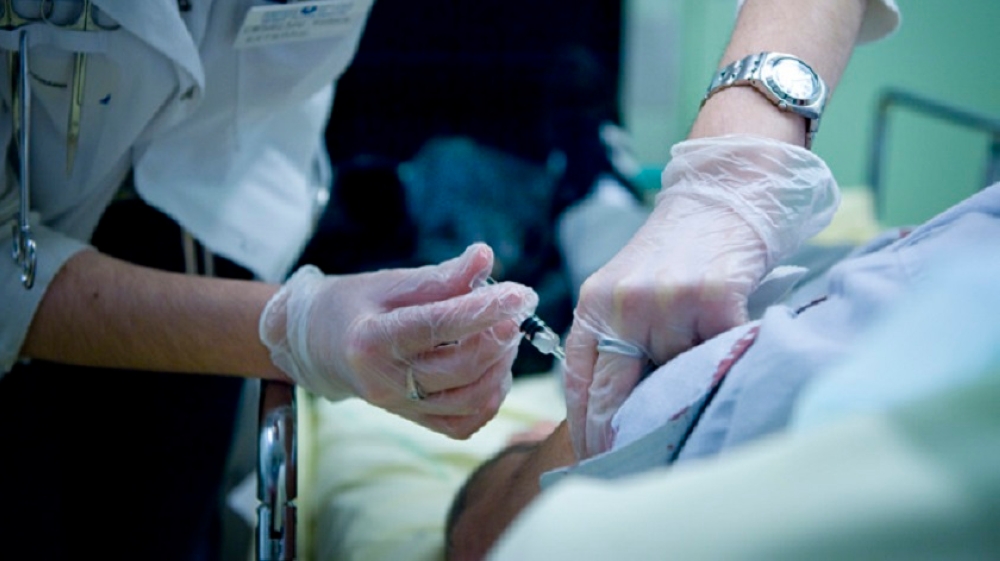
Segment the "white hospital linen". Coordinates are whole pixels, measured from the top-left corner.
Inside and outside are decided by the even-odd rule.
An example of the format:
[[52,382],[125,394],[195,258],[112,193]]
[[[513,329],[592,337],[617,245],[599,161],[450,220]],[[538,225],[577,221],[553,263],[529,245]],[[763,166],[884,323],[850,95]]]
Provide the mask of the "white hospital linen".
[[[1000,336],[997,332],[1000,324],[1000,291],[997,287],[1000,276],[1000,260],[994,239],[989,247],[961,247],[910,298],[921,303],[919,307],[898,309],[843,362],[805,387],[795,404],[790,424],[795,431],[809,431],[861,412],[877,411],[939,393],[951,387],[968,383],[970,378],[993,364],[1000,364]],[[956,309],[962,312],[952,329],[929,329],[933,323],[956,315]],[[924,352],[900,353],[893,351],[904,345],[910,345]],[[876,377],[867,375],[869,370],[883,373]]]
[[[31,42],[29,57],[33,75],[31,226],[38,245],[38,273],[34,289],[22,288],[18,268],[6,254],[0,261],[0,300],[3,312],[0,327],[0,376],[13,365],[37,306],[53,276],[68,258],[86,246],[99,218],[130,169],[134,170],[137,191],[147,202],[170,215],[211,250],[247,268],[266,281],[281,280],[309,237],[319,190],[327,188],[330,177],[323,137],[336,79],[344,72],[355,52],[373,0],[353,0],[350,22],[333,37],[237,50],[232,44],[249,7],[264,4],[254,0],[199,0],[182,14],[176,0],[93,0],[95,5],[122,26],[116,31],[71,32],[40,23],[26,26]],[[66,130],[74,51],[88,52],[86,84],[79,145],[71,174],[66,170]],[[8,248],[19,199],[16,175],[8,162],[6,173],[0,175],[0,246]],[[0,118],[0,141],[5,154],[12,142],[11,90],[0,88],[4,104]],[[17,50],[18,31],[0,30],[0,49]],[[6,57],[0,57],[7,76]]]
[[559,375],[551,373],[516,378],[496,417],[467,440],[455,440],[425,428],[358,399],[335,402],[311,398],[300,391],[300,419],[299,539],[301,559],[352,561],[441,561],[444,557],[444,529],[446,516],[455,495],[471,471],[506,445],[509,438],[542,422],[556,422],[565,417]]
[[[878,560],[965,560],[996,559],[1000,554],[1000,470],[1000,407],[1000,364],[995,364],[974,383],[891,411],[849,417],[805,434],[789,433],[763,440],[716,461],[697,461],[612,482],[572,477],[539,497],[514,523],[488,558],[492,561],[660,560],[664,559],[801,561]],[[906,345],[894,349],[901,355],[914,350]]]

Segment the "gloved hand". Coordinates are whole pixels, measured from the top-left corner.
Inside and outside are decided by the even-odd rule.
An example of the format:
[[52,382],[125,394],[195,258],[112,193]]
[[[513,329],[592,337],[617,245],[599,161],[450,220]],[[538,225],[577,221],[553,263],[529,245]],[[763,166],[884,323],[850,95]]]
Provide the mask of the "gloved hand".
[[[473,244],[459,257],[438,265],[327,277],[312,265],[299,269],[270,300],[260,318],[260,338],[271,352],[272,361],[298,385],[331,401],[353,395],[422,425],[455,438],[467,438],[495,415],[511,384],[511,369],[520,339],[519,325],[537,306],[537,296],[530,288],[514,283],[484,284],[493,266],[493,251],[484,244]],[[408,398],[408,375],[418,385],[421,399]]]
[[829,223],[839,201],[839,191],[830,171],[821,159],[804,148],[762,137],[737,135],[684,141],[672,147],[672,158],[662,174],[662,187],[650,217],[619,253],[583,283],[566,347],[567,361],[564,376],[569,428],[577,457],[586,458],[608,449],[612,443],[611,420],[644,371],[713,336],[747,321],[747,299],[765,273]]

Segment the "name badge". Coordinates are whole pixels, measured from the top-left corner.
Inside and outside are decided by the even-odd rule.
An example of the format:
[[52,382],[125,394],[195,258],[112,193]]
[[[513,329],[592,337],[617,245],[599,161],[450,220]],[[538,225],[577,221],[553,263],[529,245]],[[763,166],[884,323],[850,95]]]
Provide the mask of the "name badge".
[[248,11],[240,28],[234,44],[236,48],[248,48],[285,43],[335,37],[344,34],[353,28],[356,19],[364,14],[366,2],[359,0],[313,0],[282,4],[255,6]]

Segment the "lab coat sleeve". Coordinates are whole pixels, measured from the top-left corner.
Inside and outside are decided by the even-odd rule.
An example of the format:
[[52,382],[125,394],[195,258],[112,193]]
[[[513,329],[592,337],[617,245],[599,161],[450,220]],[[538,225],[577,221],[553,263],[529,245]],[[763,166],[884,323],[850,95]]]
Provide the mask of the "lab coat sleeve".
[[867,9],[856,41],[857,45],[877,41],[890,35],[898,29],[900,22],[900,12],[895,0],[869,0]]
[[[895,0],[868,0],[868,4],[856,42],[859,45],[876,41],[888,36],[898,29],[900,22],[900,12]],[[738,9],[743,6],[746,0],[738,0]]]
[[11,258],[10,251],[12,244],[12,228],[16,223],[16,212],[19,201],[16,187],[6,191],[0,198],[0,248],[4,248],[0,255],[0,351],[0,377],[7,373],[19,359],[19,353],[36,310],[50,283],[66,261],[78,252],[89,247],[87,244],[40,225],[39,216],[31,214],[31,232],[37,247],[37,261],[34,285],[29,291],[21,284],[21,267]]

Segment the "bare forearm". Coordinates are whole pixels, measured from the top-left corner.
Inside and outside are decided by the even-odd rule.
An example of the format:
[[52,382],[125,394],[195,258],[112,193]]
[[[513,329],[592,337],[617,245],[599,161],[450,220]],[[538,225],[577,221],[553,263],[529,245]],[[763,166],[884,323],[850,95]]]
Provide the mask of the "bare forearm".
[[[504,490],[499,495],[504,498],[493,505],[491,515],[495,517],[494,523],[490,527],[506,528],[519,514],[541,491],[539,482],[541,475],[550,470],[571,465],[575,459],[566,423],[564,420],[545,440],[541,442],[512,475],[509,480],[502,480],[495,483]],[[499,538],[499,534],[492,539]]]
[[[774,51],[792,54],[806,61],[819,73],[832,94],[850,58],[868,0],[748,0],[742,8],[728,46],[720,62],[720,67],[749,54],[766,51]],[[805,120],[801,117],[779,111],[759,93],[749,88],[730,88],[714,95],[703,107],[692,128],[691,138],[738,133],[763,135],[798,144],[804,143]]]
[[511,523],[540,492],[539,478],[546,471],[571,464],[575,458],[566,425],[564,421],[545,440],[533,445],[520,444],[508,448],[481,466],[471,477],[457,497],[450,516],[454,516],[447,534],[448,544],[446,558],[450,561],[482,559]]
[[223,374],[280,379],[285,376],[272,365],[265,347],[260,343],[257,328],[260,312],[277,287],[257,282],[203,278],[142,268],[92,251],[79,253],[68,261],[48,289],[35,316],[21,353],[28,357],[72,364],[177,372]]

